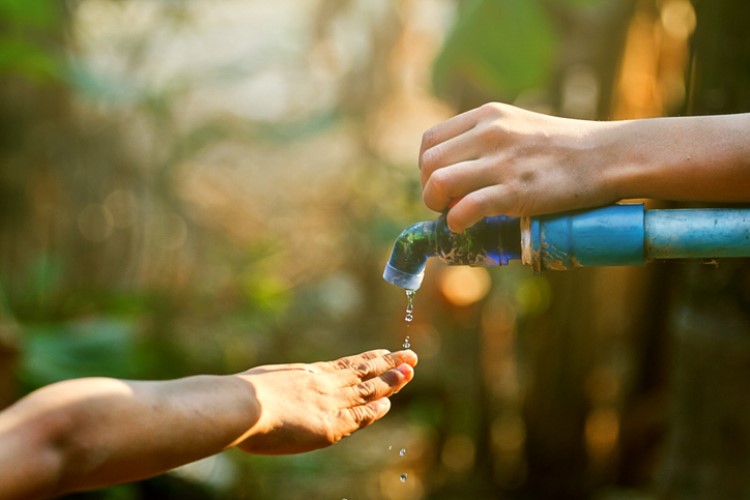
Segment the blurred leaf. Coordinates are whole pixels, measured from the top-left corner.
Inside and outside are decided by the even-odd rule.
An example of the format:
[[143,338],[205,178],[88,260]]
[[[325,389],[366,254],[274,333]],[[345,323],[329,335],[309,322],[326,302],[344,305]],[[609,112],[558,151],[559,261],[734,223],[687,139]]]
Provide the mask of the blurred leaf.
[[248,272],[244,275],[243,288],[246,296],[253,306],[259,310],[268,313],[275,313],[280,312],[288,307],[290,300],[289,286],[279,277],[268,272]]
[[25,39],[14,37],[0,38],[0,74],[7,73],[13,73],[22,75],[37,81],[51,80],[57,78],[60,74],[58,61],[54,55]]
[[506,96],[515,95],[524,90],[544,86],[551,72],[554,53],[555,36],[549,19],[536,0],[473,0],[462,4],[456,24],[435,63],[433,76],[437,93],[444,96],[467,82],[472,86],[488,96],[502,94]]
[[0,0],[0,19],[4,24],[16,27],[27,27],[42,28],[51,26],[59,19],[59,0]]
[[30,1],[8,0],[0,0],[0,25],[4,34],[0,39],[0,74],[14,73],[41,82],[55,79],[60,75],[59,62],[54,51],[39,41],[49,35],[58,24],[60,17],[60,2],[55,0],[34,0]]
[[136,329],[132,323],[111,319],[99,319],[86,322],[25,326],[23,354],[20,377],[30,389],[58,381],[72,378],[90,376],[107,376],[121,378],[135,378],[142,376],[136,350],[135,339]]
[[35,311],[35,314],[42,315],[48,313],[54,297],[59,293],[63,281],[64,265],[62,258],[58,255],[42,253],[33,260],[28,269],[25,279],[25,296],[22,303],[24,307]]

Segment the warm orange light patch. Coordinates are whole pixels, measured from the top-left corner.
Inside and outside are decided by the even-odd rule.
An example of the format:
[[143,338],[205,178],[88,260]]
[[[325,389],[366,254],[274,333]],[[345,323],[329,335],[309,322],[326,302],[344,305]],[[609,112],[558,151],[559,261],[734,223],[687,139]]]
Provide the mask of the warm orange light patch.
[[619,436],[620,426],[619,419],[616,411],[610,408],[602,407],[593,410],[588,416],[585,423],[585,440],[588,452],[591,457],[596,460],[602,460],[612,453],[616,448]]
[[488,271],[484,268],[461,266],[445,268],[439,278],[438,287],[445,298],[452,304],[459,307],[464,307],[476,303],[485,297],[489,291],[491,286],[491,280]]
[[680,108],[685,98],[684,72],[687,66],[689,37],[695,29],[696,17],[693,7],[688,0],[664,0],[658,7],[648,2],[642,2],[632,20],[627,35],[625,49],[617,83],[613,108],[613,119],[625,119],[664,116]]

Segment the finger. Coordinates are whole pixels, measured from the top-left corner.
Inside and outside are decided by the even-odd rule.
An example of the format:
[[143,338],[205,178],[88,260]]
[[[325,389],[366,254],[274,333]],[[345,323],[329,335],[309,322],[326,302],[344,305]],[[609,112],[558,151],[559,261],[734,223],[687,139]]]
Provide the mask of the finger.
[[417,359],[416,354],[411,351],[401,351],[394,353],[384,349],[380,350],[369,351],[361,354],[342,358],[333,363],[336,368],[352,374],[356,377],[351,383],[357,383],[361,380],[367,380],[380,375],[402,363],[406,363],[416,365]]
[[381,375],[370,379],[349,387],[341,393],[345,395],[348,405],[360,405],[375,400],[387,397],[397,392],[413,379],[414,375],[414,371],[411,365],[405,363],[399,365],[395,369],[389,370]]
[[361,429],[380,419],[387,414],[391,407],[391,401],[387,398],[382,398],[365,404],[343,410],[347,416],[353,423],[355,427],[353,430]]
[[455,164],[479,158],[482,152],[482,146],[476,135],[472,133],[463,133],[431,147],[421,153],[419,158],[420,170],[420,177],[423,188],[435,171]]
[[441,169],[433,173],[424,187],[423,194],[423,201],[428,208],[437,211],[442,211],[458,199],[474,191],[488,186],[497,182],[499,174],[493,171],[492,163],[486,159],[479,159],[458,163]]
[[376,368],[372,361],[381,358],[391,353],[386,349],[378,349],[369,351],[354,355],[343,357],[331,362],[323,363],[335,371],[342,370],[352,371],[365,373]]
[[475,224],[485,217],[497,215],[517,215],[512,207],[515,207],[515,196],[507,186],[502,184],[494,184],[471,192],[459,200],[448,212],[446,221],[450,230],[454,232],[461,232]]
[[475,110],[471,110],[460,114],[448,119],[424,132],[420,147],[420,156],[427,150],[439,144],[464,133],[474,127],[476,123]]
[[414,368],[418,363],[418,358],[417,354],[413,351],[409,349],[405,349],[403,350],[394,352],[387,355],[388,357],[392,358],[395,366],[403,364],[407,364]]

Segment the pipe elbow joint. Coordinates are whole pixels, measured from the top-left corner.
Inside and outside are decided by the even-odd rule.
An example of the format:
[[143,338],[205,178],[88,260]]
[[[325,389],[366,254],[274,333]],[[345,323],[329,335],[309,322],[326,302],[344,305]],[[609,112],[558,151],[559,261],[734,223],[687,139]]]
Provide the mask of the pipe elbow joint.
[[520,223],[518,219],[501,216],[488,217],[461,233],[453,233],[448,228],[445,214],[442,214],[436,221],[417,223],[402,231],[397,239],[383,275],[386,281],[407,290],[416,290],[420,287],[428,258],[436,256],[449,265],[490,266],[508,265],[508,260],[520,258]]
[[435,221],[416,223],[402,231],[396,240],[382,277],[390,283],[407,290],[416,290],[420,288],[424,275],[424,270],[429,257],[436,255],[435,241],[434,237],[435,231]]

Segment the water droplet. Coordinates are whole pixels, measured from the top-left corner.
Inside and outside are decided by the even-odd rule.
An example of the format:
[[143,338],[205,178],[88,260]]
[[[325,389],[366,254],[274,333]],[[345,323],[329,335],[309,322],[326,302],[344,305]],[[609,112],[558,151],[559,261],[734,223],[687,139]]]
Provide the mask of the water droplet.
[[408,477],[408,474],[406,473],[402,473],[400,476],[400,481],[403,483],[405,483]]
[[406,290],[407,304],[406,308],[405,321],[410,324],[413,320],[414,298],[417,291],[411,290]]
[[406,455],[406,450],[407,449],[403,448],[399,451],[399,455],[403,457],[404,456]]
[[406,336],[405,340],[404,338],[403,347],[405,349],[407,349],[411,347],[410,341],[410,337],[408,336]]

